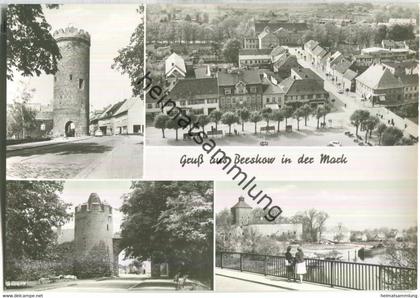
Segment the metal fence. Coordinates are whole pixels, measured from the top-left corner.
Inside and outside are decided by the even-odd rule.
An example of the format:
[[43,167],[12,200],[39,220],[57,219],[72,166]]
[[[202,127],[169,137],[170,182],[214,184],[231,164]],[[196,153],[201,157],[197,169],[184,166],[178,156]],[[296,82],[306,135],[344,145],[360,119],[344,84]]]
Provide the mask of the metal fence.
[[[302,279],[305,281],[327,285],[334,287],[339,287],[360,290],[415,290],[417,287],[417,270],[413,268],[400,267],[381,265],[349,262],[330,260],[325,260],[306,258],[305,260],[307,272]],[[262,255],[249,253],[225,252],[216,252],[216,267],[225,268],[279,277],[287,277],[286,273],[285,256]]]

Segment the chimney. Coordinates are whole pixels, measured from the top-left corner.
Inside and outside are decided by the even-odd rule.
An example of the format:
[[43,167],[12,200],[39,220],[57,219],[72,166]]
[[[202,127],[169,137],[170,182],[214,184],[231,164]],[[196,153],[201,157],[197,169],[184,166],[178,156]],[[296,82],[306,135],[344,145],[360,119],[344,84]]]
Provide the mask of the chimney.
[[244,200],[245,200],[243,196],[240,196],[238,200],[240,202],[244,202]]

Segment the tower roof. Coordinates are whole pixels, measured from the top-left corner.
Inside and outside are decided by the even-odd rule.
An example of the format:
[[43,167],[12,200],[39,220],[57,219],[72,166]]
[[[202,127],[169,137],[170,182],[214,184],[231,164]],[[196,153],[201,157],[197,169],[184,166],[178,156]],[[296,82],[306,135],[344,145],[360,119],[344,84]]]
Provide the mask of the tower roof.
[[89,205],[94,204],[101,204],[101,201],[97,193],[91,193],[89,197],[88,202]]
[[238,202],[230,209],[239,208],[244,208],[251,209],[253,208],[249,206],[245,201],[245,200],[243,196],[241,196],[240,198],[239,196]]

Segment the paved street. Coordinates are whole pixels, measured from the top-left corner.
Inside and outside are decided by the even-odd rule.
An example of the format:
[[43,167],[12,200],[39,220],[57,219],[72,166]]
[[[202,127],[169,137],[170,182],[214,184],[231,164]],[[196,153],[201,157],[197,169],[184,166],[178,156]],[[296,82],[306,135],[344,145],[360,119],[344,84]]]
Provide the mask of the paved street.
[[113,178],[129,179],[142,177],[143,151],[143,147],[142,143],[143,137],[130,135],[131,136],[116,136],[90,137],[78,140],[62,143],[53,143],[49,145],[36,146],[25,149],[11,151],[7,150],[7,175],[8,179],[21,178],[45,178],[49,179],[88,178],[102,179]]
[[264,276],[266,275],[247,272],[242,272],[238,270],[215,268],[215,274],[216,278],[215,287],[216,291],[340,291],[345,289],[335,287],[335,288],[325,285],[307,282],[299,283],[291,281],[289,283],[286,278],[271,276]]

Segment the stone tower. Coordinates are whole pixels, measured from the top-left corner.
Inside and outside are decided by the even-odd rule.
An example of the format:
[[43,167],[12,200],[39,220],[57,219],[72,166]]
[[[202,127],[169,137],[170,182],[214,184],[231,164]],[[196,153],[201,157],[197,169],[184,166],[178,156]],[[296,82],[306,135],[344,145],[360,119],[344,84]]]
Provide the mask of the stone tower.
[[92,252],[92,248],[96,247],[100,245],[105,245],[105,247],[109,260],[110,271],[113,271],[114,254],[113,249],[113,230],[112,207],[105,202],[101,202],[100,198],[96,193],[92,193],[89,197],[88,202],[81,204],[75,208],[75,227],[74,231],[75,233],[74,237],[75,251],[76,256],[81,257],[87,256]]
[[250,213],[252,209],[245,201],[244,197],[240,196],[242,197],[239,197],[238,201],[231,209],[231,211],[233,219],[233,224],[238,225],[243,225],[248,224]]
[[57,42],[62,57],[58,62],[58,70],[54,77],[53,121],[53,132],[54,136],[77,136],[89,134],[89,85],[90,51],[90,36],[87,32],[71,27],[58,30],[53,35]]

